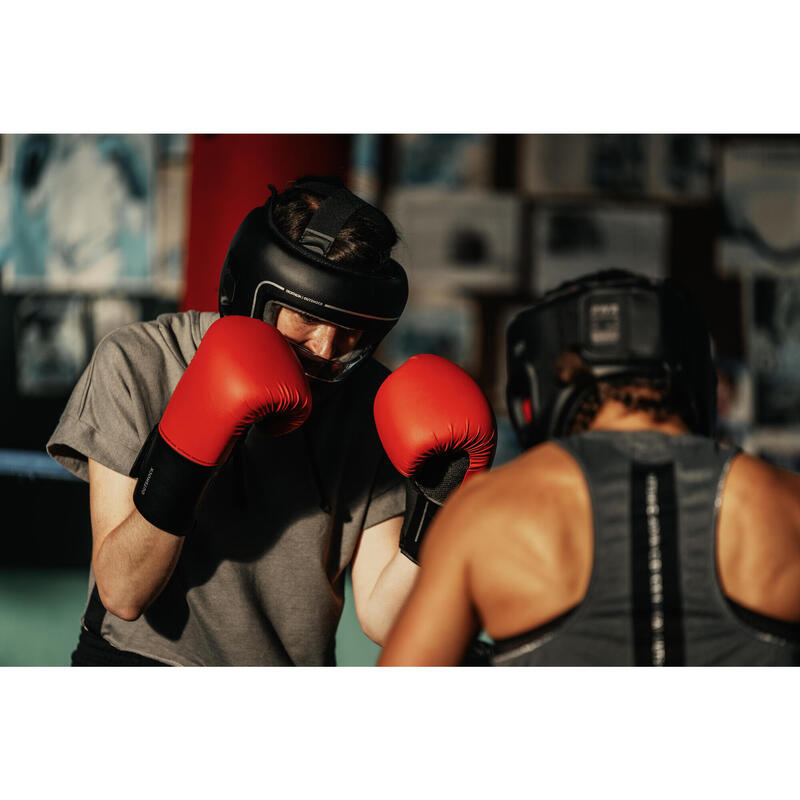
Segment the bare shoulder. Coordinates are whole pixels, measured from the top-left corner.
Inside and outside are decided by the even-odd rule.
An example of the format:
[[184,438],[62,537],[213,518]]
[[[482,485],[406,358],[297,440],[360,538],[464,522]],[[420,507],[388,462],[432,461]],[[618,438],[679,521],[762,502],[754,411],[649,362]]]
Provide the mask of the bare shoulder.
[[720,579],[724,593],[739,604],[763,614],[790,622],[800,622],[800,486],[800,476],[745,454],[740,454],[733,461],[723,490],[717,538],[717,553]]
[[800,475],[768,463],[752,455],[742,453],[733,460],[726,482],[723,498],[723,509],[727,508],[741,518],[751,519],[757,515],[763,522],[774,521],[782,526],[787,525],[800,531]]
[[502,466],[480,475],[465,489],[481,485],[502,484],[535,475],[539,484],[550,481],[556,483],[581,474],[580,468],[574,458],[563,448],[553,441],[547,441],[524,452],[513,460]]
[[498,543],[498,537],[506,533],[511,535],[523,524],[526,530],[538,527],[552,528],[552,520],[565,512],[565,497],[572,503],[576,494],[584,493],[588,504],[588,494],[580,467],[566,451],[552,442],[547,442],[525,452],[509,463],[477,476],[456,491],[441,510],[427,538],[453,539],[453,546],[461,550],[474,551],[475,547],[482,548],[489,542]]
[[748,453],[741,453],[733,460],[731,468],[731,478],[737,472],[744,481],[756,480],[764,485],[772,485],[776,487],[783,487],[791,491],[796,491],[800,486],[800,474],[788,470],[772,464]]
[[[528,629],[556,616],[581,600],[589,580],[592,548],[591,503],[582,470],[572,456],[555,443],[549,442],[530,449],[511,462],[474,479],[456,493],[441,511],[429,533],[431,550],[439,552],[437,569],[442,573],[452,569],[462,576],[484,627],[492,636],[501,638]],[[426,566],[425,540],[423,547],[423,574]]]

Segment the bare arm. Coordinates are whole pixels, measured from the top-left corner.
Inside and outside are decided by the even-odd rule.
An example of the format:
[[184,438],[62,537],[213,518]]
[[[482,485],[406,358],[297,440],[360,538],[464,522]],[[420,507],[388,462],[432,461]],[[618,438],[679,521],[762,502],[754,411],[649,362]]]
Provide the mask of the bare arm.
[[353,562],[352,575],[356,612],[365,634],[378,644],[382,644],[409,594],[416,578],[419,568],[398,550],[398,544],[403,517],[394,517],[363,531]]
[[173,572],[185,539],[163,531],[148,522],[136,509],[133,502],[134,479],[116,472],[91,459],[89,463],[91,520],[93,541],[92,554],[92,567],[101,601],[109,612],[123,619],[132,620],[137,619],[163,589]]
[[460,664],[471,640],[479,628],[479,621],[470,597],[464,530],[466,520],[463,505],[451,502],[437,516],[426,536],[421,553],[421,569],[416,584],[391,633],[379,661],[380,666],[420,665],[424,666]]

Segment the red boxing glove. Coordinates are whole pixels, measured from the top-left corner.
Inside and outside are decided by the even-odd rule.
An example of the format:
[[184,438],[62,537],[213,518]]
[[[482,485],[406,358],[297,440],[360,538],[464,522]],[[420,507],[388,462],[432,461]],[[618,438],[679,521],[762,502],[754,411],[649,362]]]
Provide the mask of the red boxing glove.
[[182,535],[191,526],[197,500],[217,467],[224,463],[237,440],[251,423],[264,419],[272,436],[288,433],[305,422],[311,410],[311,395],[303,369],[292,348],[275,328],[263,321],[241,316],[225,316],[211,325],[175,389],[159,424],[155,427],[134,464],[132,475],[139,478],[134,494],[134,503],[143,516],[162,530]]
[[454,489],[491,465],[496,445],[496,425],[489,402],[473,379],[461,368],[441,357],[426,354],[413,357],[389,376],[378,390],[374,404],[376,428],[388,457],[398,471],[410,479],[401,550],[416,562],[422,536],[436,511]]
[[250,424],[268,416],[271,435],[290,433],[305,421],[311,410],[310,392],[303,370],[292,348],[276,328],[262,321],[242,316],[230,316],[219,319],[210,326],[197,351],[177,385],[158,427],[162,437],[172,448],[196,463],[214,467],[224,462],[234,442]]

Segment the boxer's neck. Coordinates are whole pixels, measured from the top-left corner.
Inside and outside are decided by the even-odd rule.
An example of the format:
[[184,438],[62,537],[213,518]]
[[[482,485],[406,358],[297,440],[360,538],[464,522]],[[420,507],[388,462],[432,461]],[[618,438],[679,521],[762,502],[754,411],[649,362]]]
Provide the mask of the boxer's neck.
[[651,412],[642,410],[631,410],[623,403],[617,400],[609,399],[603,403],[589,427],[589,430],[644,431],[648,430],[673,435],[684,435],[691,432],[682,419],[677,415],[670,415],[663,420],[657,421]]

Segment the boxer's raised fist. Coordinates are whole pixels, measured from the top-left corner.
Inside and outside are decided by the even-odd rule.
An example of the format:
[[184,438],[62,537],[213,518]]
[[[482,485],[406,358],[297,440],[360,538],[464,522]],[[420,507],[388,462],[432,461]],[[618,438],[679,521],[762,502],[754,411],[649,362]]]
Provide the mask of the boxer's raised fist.
[[416,562],[422,537],[436,510],[457,487],[491,465],[496,445],[496,426],[490,405],[475,381],[461,368],[441,357],[426,354],[413,357],[389,376],[378,390],[374,405],[376,427],[387,455],[398,471],[410,479],[404,525],[401,537],[401,550]]
[[138,479],[134,494],[134,503],[142,516],[160,529],[181,535],[191,527],[196,504],[204,487],[217,468],[224,463],[236,441],[251,423],[262,420],[274,436],[288,433],[302,424],[311,411],[311,396],[304,372],[292,348],[274,327],[262,321],[242,316],[225,316],[211,325],[172,394],[164,414],[140,452],[131,474]]

